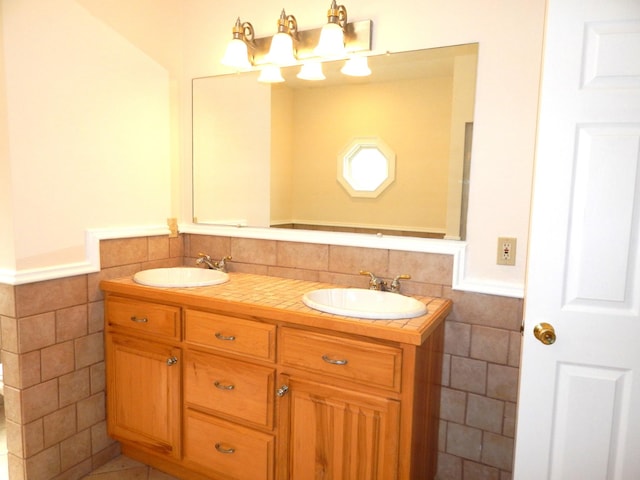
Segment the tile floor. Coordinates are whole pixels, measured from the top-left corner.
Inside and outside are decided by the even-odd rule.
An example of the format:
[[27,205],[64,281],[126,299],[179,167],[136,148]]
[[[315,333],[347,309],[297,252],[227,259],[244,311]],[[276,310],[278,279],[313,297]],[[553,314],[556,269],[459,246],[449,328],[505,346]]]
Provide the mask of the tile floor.
[[83,480],[179,480],[174,477],[154,469],[123,455],[121,455],[84,477]]

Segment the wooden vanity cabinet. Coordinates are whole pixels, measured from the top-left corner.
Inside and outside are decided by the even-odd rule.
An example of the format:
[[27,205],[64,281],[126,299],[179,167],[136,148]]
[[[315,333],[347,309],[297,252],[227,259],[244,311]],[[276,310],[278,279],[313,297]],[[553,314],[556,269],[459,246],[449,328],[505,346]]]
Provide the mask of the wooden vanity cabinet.
[[345,326],[343,319],[318,325],[316,317],[265,309],[258,315],[254,308],[233,304],[228,312],[217,303],[215,310],[198,297],[106,282],[105,312],[106,326],[107,418],[109,434],[121,442],[123,453],[183,479],[198,480],[428,480],[435,476],[438,415],[444,319],[451,302],[440,302],[434,308],[436,320],[417,336],[394,336],[394,328],[379,330],[376,336],[368,335],[372,326],[364,323]]
[[329,478],[343,480],[356,479],[379,480],[398,479],[399,423],[401,401],[363,393],[353,389],[340,388],[307,380],[302,377],[282,375],[281,380],[289,387],[280,404],[281,431],[281,458],[286,460],[279,465],[279,478],[297,480]]
[[180,436],[181,400],[181,349],[173,344],[179,323],[180,309],[146,302],[133,302],[126,299],[114,298],[106,302],[106,321],[107,327],[105,343],[107,390],[107,425],[109,434],[115,438],[156,454],[179,459],[181,454]]
[[280,327],[278,342],[281,371],[278,384],[287,386],[279,404],[281,458],[289,459],[278,466],[280,479],[306,480],[313,471],[313,478],[385,480],[430,479],[435,477],[438,412],[443,330],[441,325],[422,346],[392,344],[349,336],[333,335],[286,327]]
[[[209,479],[222,480],[272,480],[274,476],[275,450],[275,439],[273,435],[220,419],[219,417],[203,414],[195,410],[187,409],[185,413],[184,427],[185,443],[185,455],[184,460],[185,466],[195,472],[199,472]],[[184,478],[193,478],[187,474]]]
[[191,469],[204,473],[208,478],[242,480],[275,480],[275,378],[276,374],[275,359],[276,325],[203,311],[186,308],[184,312],[185,331],[184,392],[184,464]]

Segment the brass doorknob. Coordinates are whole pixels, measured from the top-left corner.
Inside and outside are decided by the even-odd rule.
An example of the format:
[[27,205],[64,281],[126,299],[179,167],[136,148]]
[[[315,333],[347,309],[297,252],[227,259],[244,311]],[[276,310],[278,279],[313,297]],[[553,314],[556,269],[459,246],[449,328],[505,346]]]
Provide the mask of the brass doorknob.
[[534,328],[533,332],[535,337],[541,342],[546,345],[552,345],[556,340],[556,335],[553,326],[547,323],[538,323]]

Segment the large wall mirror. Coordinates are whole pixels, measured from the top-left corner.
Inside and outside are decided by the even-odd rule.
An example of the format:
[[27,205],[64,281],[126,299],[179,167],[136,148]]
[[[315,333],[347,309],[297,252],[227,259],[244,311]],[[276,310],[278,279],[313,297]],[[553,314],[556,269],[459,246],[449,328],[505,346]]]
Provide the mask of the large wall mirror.
[[[299,67],[283,69],[284,83],[262,84],[257,81],[258,71],[193,79],[193,222],[202,224],[340,231],[434,238],[464,239],[478,51],[477,43],[457,46],[370,56],[371,75],[366,77],[348,77],[339,72],[344,62],[328,62],[324,64],[325,81],[306,81],[296,78]],[[386,145],[394,158],[394,177],[382,191],[373,195],[353,195],[340,179],[341,156],[359,137]]]

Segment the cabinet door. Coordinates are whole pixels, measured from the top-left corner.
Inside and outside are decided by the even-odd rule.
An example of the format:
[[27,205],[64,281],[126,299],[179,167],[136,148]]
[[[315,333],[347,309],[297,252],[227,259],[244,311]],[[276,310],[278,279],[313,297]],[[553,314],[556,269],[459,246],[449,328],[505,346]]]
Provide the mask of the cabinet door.
[[356,392],[281,375],[281,379],[288,390],[281,399],[279,405],[283,428],[280,443],[280,459],[285,451],[289,459],[279,467],[279,478],[295,480],[323,479],[340,480],[389,480],[397,478],[399,417],[399,401]]
[[180,370],[181,352],[178,348],[116,334],[108,334],[106,343],[107,403],[107,422],[110,435],[139,447],[176,458],[180,457]]

